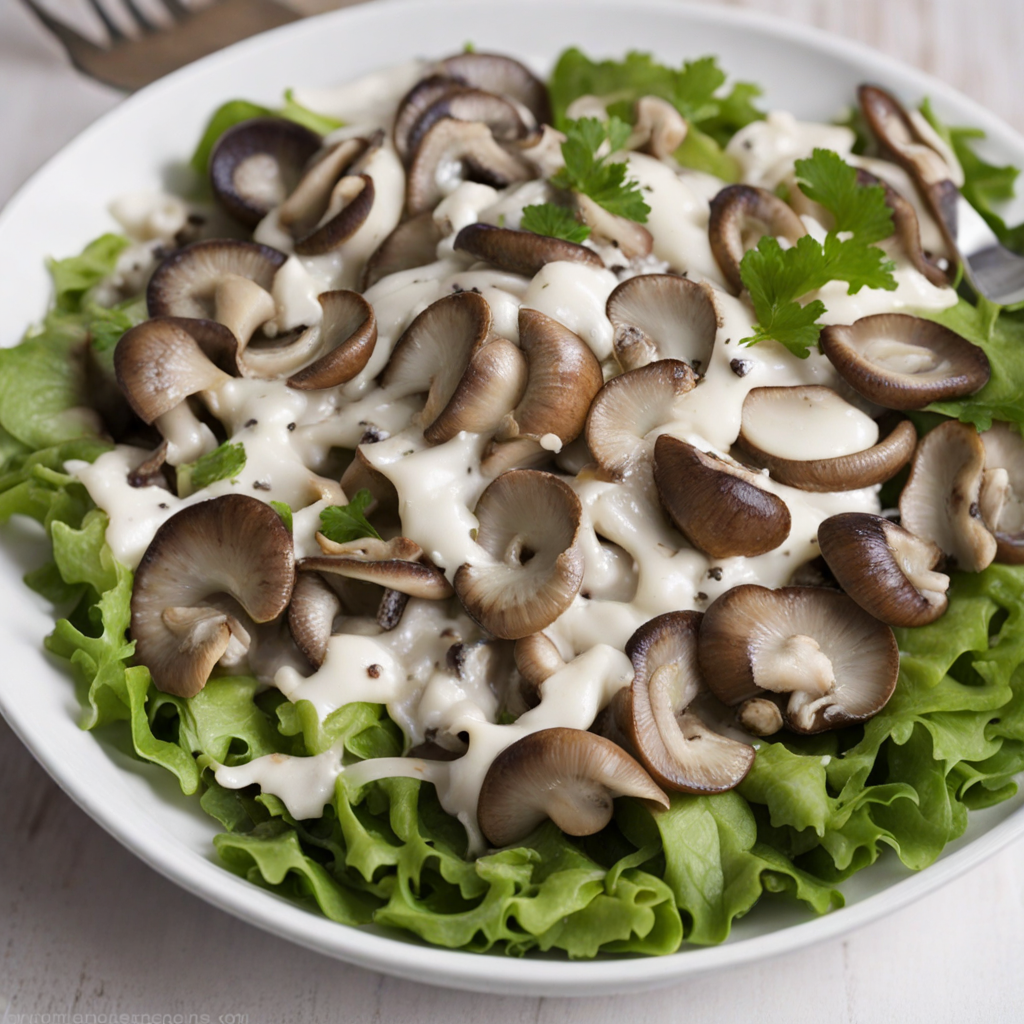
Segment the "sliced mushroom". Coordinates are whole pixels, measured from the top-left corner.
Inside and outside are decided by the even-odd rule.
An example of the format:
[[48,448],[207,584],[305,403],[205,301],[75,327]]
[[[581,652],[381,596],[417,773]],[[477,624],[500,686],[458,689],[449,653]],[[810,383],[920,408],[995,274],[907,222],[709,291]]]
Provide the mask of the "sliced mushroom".
[[506,150],[495,140],[487,126],[481,123],[444,119],[434,124],[423,137],[408,172],[406,186],[406,213],[411,217],[431,209],[462,180],[474,180],[500,188],[533,178],[536,174],[524,160]]
[[547,263],[559,261],[577,262],[598,268],[604,268],[602,260],[594,251],[584,246],[532,232],[498,227],[476,222],[461,229],[455,239],[454,248],[506,271],[532,278]]
[[434,262],[437,257],[437,246],[444,236],[429,210],[401,223],[386,237],[367,262],[361,280],[361,288],[364,292],[386,276]]
[[602,386],[603,378],[600,365],[590,348],[579,336],[546,314],[521,305],[518,318],[520,346],[528,361],[528,381],[518,405],[502,419],[496,436],[501,442],[519,438],[529,438],[541,445],[542,439],[555,437],[559,448],[576,439],[583,431],[592,401]]
[[608,381],[594,399],[586,423],[586,440],[591,452],[602,469],[617,479],[624,479],[652,456],[654,441],[648,436],[657,428],[678,418],[677,405],[696,385],[696,377],[688,364],[673,359],[664,359],[626,372]]
[[611,245],[620,250],[627,261],[651,255],[653,247],[653,238],[650,232],[638,222],[610,212],[583,193],[574,192],[573,200],[583,223],[590,227],[594,240]]
[[545,634],[538,632],[515,640],[514,657],[516,667],[526,683],[535,691],[551,676],[565,667],[566,663],[555,645]]
[[255,623],[266,623],[283,613],[292,596],[295,568],[291,536],[275,510],[255,498],[233,494],[185,507],[159,527],[136,571],[132,592],[130,633],[138,662],[149,668],[158,689],[183,697],[192,697],[203,688],[214,666],[228,650],[234,636],[248,642],[236,618],[204,603],[213,595],[226,593],[235,599]]
[[750,698],[738,706],[737,713],[737,722],[745,730],[755,736],[765,737],[773,735],[783,728],[784,722],[782,712],[777,703],[767,698]]
[[[738,446],[780,482],[808,491],[829,492],[852,490],[880,483],[893,477],[913,456],[917,432],[908,420],[900,420],[885,437],[876,443],[878,425],[830,389],[816,384],[789,387],[764,387],[751,389],[744,402]],[[828,452],[838,452],[830,458]]]
[[910,475],[899,501],[902,526],[919,537],[934,542],[952,561],[953,566],[964,571],[979,572],[990,564],[996,555],[997,540],[985,525],[980,506],[980,495],[985,464],[985,447],[974,425],[948,420],[926,434],[918,444]]
[[658,96],[650,95],[640,97],[633,106],[635,114],[633,132],[628,144],[629,148],[639,150],[662,160],[672,156],[686,138],[688,128],[687,123],[674,105]]
[[916,211],[912,203],[886,182],[862,168],[857,169],[857,181],[859,185],[876,185],[883,188],[885,195],[885,202],[892,212],[894,235],[902,250],[911,263],[929,282],[937,287],[943,287],[950,284],[950,279],[945,270],[924,252],[921,240],[920,225]]
[[695,547],[715,558],[742,556],[753,557],[775,549],[789,536],[791,525],[790,511],[781,498],[759,486],[758,475],[667,434],[661,434],[656,441],[654,451],[654,477],[662,505],[672,522]]
[[494,847],[508,846],[525,838],[548,817],[566,834],[577,836],[591,835],[605,827],[611,819],[615,797],[630,796],[650,800],[667,809],[668,799],[641,766],[618,745],[596,734],[576,729],[553,728],[531,733],[505,748],[489,767],[481,788],[476,812],[482,833]]
[[701,614],[690,611],[662,614],[640,627],[627,642],[626,651],[633,664],[635,674],[631,685],[617,694],[614,702],[616,722],[655,781],[664,788],[695,794],[724,792],[738,786],[753,764],[755,753],[752,747],[712,731],[690,708],[696,698],[707,689],[696,655]]
[[282,118],[268,117],[249,119],[233,126],[221,135],[210,156],[209,171],[214,196],[227,213],[247,227],[253,228],[275,207],[279,206],[298,184],[306,165],[320,147],[320,136],[297,123]]
[[368,140],[360,138],[350,138],[341,141],[321,152],[310,165],[295,189],[278,209],[278,222],[298,240],[313,234],[330,210],[336,187],[344,178],[353,176],[356,163],[367,154],[371,144]]
[[331,194],[330,203],[323,222],[295,241],[295,252],[300,255],[309,256],[323,255],[339,247],[359,230],[368,218],[375,199],[375,190],[373,180],[368,174],[343,176],[337,183]]
[[395,149],[404,162],[408,163],[414,148],[409,143],[410,134],[426,110],[446,95],[466,89],[465,83],[448,75],[435,74],[421,80],[414,85],[398,104],[393,130]]
[[499,476],[483,491],[475,510],[479,525],[476,541],[493,561],[461,565],[454,576],[454,588],[468,614],[492,635],[515,640],[543,630],[569,607],[583,583],[583,559],[578,536],[582,513],[578,497],[568,485],[551,474],[520,468]]
[[747,249],[754,247],[762,236],[767,235],[783,238],[794,246],[807,232],[798,215],[781,199],[765,189],[747,185],[731,185],[721,190],[712,201],[709,225],[709,239],[713,255],[728,283],[737,294],[744,288],[738,267]]
[[998,422],[980,436],[985,448],[985,470],[979,498],[982,515],[997,541],[996,562],[1010,564],[1024,564],[1024,442],[1018,429],[1007,423]]
[[151,317],[213,318],[217,288],[224,279],[233,275],[250,279],[265,290],[270,290],[275,274],[287,258],[284,254],[268,246],[237,240],[220,239],[196,242],[166,257],[156,269],[149,281],[146,294],[148,312]]
[[727,591],[709,606],[701,623],[698,656],[707,684],[722,702],[733,707],[768,693],[789,694],[785,711],[786,725],[800,733],[816,733],[869,719],[885,705],[895,688],[899,670],[899,651],[891,629],[858,606],[850,597],[833,590],[815,587],[789,587],[773,590],[748,583]]
[[445,91],[424,109],[406,136],[406,144],[409,154],[415,154],[423,137],[430,128],[443,118],[451,118],[462,121],[483,123],[488,127],[496,140],[506,143],[525,138],[532,126],[525,121],[519,107],[501,96],[480,89],[459,88]]
[[935,322],[904,314],[890,313],[864,317],[849,325],[824,327],[819,342],[822,350],[851,387],[874,403],[890,409],[921,409],[933,402],[949,400],[973,394],[985,386],[990,376],[990,364],[983,350],[949,329]]
[[342,612],[342,603],[337,594],[318,572],[297,572],[291,601],[288,608],[288,623],[291,634],[296,644],[314,668],[320,668],[326,657],[327,647],[332,631],[334,620]]
[[865,513],[853,512],[832,516],[820,524],[817,537],[822,555],[843,590],[870,614],[891,626],[912,627],[924,625],[940,617],[946,609],[949,577],[934,570],[944,555],[938,546],[911,533],[885,518]]
[[931,211],[946,241],[950,254],[956,254],[956,210],[959,192],[951,177],[951,169],[944,158],[923,135],[900,102],[890,93],[876,86],[861,85],[858,90],[858,98],[867,124],[885,155],[900,165],[908,172]]
[[445,74],[464,82],[473,87],[508,97],[525,106],[533,116],[537,124],[551,123],[551,112],[547,88],[543,82],[521,63],[504,55],[474,51],[459,53],[440,62],[440,70]]
[[373,307],[360,295],[354,291],[338,290],[321,293],[318,298],[323,310],[321,322],[310,330],[317,331],[319,344],[315,352],[324,352],[311,363],[288,378],[287,386],[301,390],[315,390],[335,387],[352,379],[365,368],[373,352],[377,339],[377,325]]
[[614,329],[614,347],[617,360],[625,370],[634,369],[660,359],[676,359],[688,363],[697,375],[705,373],[710,363],[719,323],[712,289],[677,275],[661,274],[643,274],[625,280],[610,293],[606,306],[606,313]]

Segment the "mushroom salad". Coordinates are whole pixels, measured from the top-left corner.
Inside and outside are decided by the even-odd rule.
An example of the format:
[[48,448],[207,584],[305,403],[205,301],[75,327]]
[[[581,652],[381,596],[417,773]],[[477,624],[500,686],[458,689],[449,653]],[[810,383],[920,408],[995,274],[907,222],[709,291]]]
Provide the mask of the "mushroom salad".
[[[945,189],[967,188],[962,138],[878,87],[863,86],[848,124],[813,124],[755,107],[756,86],[731,85],[710,57],[671,70],[640,54],[601,63],[567,50],[547,84],[513,57],[469,50],[440,61],[410,63],[330,91],[290,94],[283,110],[231,102],[216,113],[195,157],[211,199],[135,194],[113,204],[125,236],[105,236],[87,250],[90,268],[56,262],[57,304],[85,339],[65,351],[91,399],[60,412],[75,428],[49,447],[24,442],[0,398],[0,425],[14,443],[0,481],[0,514],[32,511],[23,487],[48,488],[44,512],[64,586],[85,586],[86,609],[57,626],[52,650],[75,660],[88,686],[89,724],[126,718],[139,756],[165,764],[226,828],[216,845],[230,868],[316,902],[337,921],[390,923],[447,946],[653,953],[721,939],[764,890],[791,893],[819,912],[842,903],[834,884],[891,846],[914,868],[933,860],[969,807],[1005,797],[1023,763],[1024,725],[1011,715],[1010,657],[1023,591],[1024,462],[1019,419],[984,404],[1017,371],[991,339],[1017,327],[1009,312],[993,320],[957,293],[957,260],[932,211]],[[920,837],[929,807],[921,764],[936,765],[950,823],[943,836]],[[954,757],[928,717],[969,712],[976,739]],[[713,890],[694,892],[683,859],[723,863]],[[88,571],[67,568],[88,547]]]

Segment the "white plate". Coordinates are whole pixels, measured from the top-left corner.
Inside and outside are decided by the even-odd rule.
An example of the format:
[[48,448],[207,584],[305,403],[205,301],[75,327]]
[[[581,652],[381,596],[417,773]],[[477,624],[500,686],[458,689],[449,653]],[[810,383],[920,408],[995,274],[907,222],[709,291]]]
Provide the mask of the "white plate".
[[[240,97],[273,103],[287,86],[326,86],[414,56],[441,57],[467,43],[520,56],[544,72],[563,47],[576,44],[593,55],[621,56],[627,48],[649,50],[670,64],[712,52],[731,74],[765,86],[764,105],[792,110],[803,118],[827,120],[852,101],[856,84],[869,80],[887,85],[911,100],[930,94],[941,116],[956,123],[978,125],[989,134],[988,152],[1002,160],[1024,165],[1024,141],[995,117],[940,82],[847,41],[750,13],[651,0],[400,0],[384,1],[296,23],[211,56],[133,96],[90,128],[36,174],[0,215],[0,345],[15,345],[25,324],[39,320],[49,296],[44,257],[78,252],[86,241],[114,226],[104,210],[111,199],[128,190],[174,185],[175,167],[188,157],[208,115],[223,100]],[[65,667],[43,656],[41,642],[53,626],[50,608],[21,584],[20,575],[46,557],[39,535],[16,521],[3,531],[0,558],[5,614],[0,620],[0,646],[6,663],[0,681],[0,710],[41,763],[83,809],[152,867],[205,900],[278,935],[343,960],[418,981],[496,993],[593,996],[670,984],[685,976],[768,957],[838,936],[909,903],[972,867],[1024,832],[1022,797],[971,815],[969,831],[934,865],[914,877],[888,856],[846,884],[847,908],[818,919],[776,902],[757,907],[722,947],[687,949],[670,957],[587,962],[474,955],[429,947],[373,930],[340,926],[240,880],[217,864],[211,842],[216,824],[180,793],[169,773],[129,758],[110,743],[76,728],[79,711]]]

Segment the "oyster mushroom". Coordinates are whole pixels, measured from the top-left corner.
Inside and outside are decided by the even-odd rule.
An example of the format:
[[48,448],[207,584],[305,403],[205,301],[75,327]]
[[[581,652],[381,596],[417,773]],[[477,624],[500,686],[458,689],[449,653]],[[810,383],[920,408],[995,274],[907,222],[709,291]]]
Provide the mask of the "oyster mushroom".
[[539,632],[528,635],[516,640],[514,648],[514,658],[516,667],[527,684],[535,691],[552,675],[564,668],[566,664],[555,645],[545,634]]
[[503,416],[515,406],[526,384],[526,359],[515,345],[491,334],[492,317],[487,301],[475,292],[459,292],[436,301],[416,317],[397,342],[380,381],[396,398],[426,392],[427,398],[421,417],[425,436],[431,444],[442,443],[463,430],[485,433],[495,428]]
[[521,63],[504,55],[474,51],[456,54],[439,62],[439,69],[442,73],[463,82],[472,87],[507,97],[523,105],[531,114],[538,125],[551,123],[551,112],[547,86]]
[[275,207],[279,206],[298,184],[306,165],[320,147],[320,136],[299,124],[282,118],[267,117],[249,119],[233,126],[221,135],[210,156],[209,171],[214,196],[229,215],[247,227],[253,228]]
[[784,201],[765,189],[747,185],[731,185],[721,190],[712,201],[708,232],[712,252],[729,285],[738,294],[744,288],[738,267],[747,249],[754,247],[762,236],[767,235],[783,238],[793,246],[808,232],[798,216]]
[[631,685],[615,694],[614,707],[615,720],[646,769],[661,787],[688,793],[718,793],[734,788],[743,780],[753,763],[755,754],[753,747],[713,732],[690,708],[696,698],[707,690],[696,655],[701,614],[690,611],[662,614],[638,628],[625,647],[635,672]]
[[208,427],[197,419],[186,401],[190,396],[219,388],[231,378],[235,366],[236,340],[228,329],[212,321],[159,316],[127,330],[118,341],[113,359],[117,383],[132,409],[144,423],[155,426],[167,442],[166,459],[172,466],[191,460],[217,444]]
[[604,268],[603,260],[592,250],[579,244],[526,231],[498,227],[476,222],[461,229],[455,239],[454,248],[506,271],[532,278],[547,263],[561,261],[581,263],[598,268]]
[[1007,423],[998,422],[980,436],[985,448],[985,468],[979,500],[983,517],[996,538],[997,546],[996,561],[1009,564],[1024,564],[1024,447],[1024,442],[1019,431]]
[[387,275],[435,262],[438,243],[442,240],[443,235],[430,211],[426,211],[399,224],[381,243],[367,262],[362,274],[361,288],[364,292]]
[[225,239],[196,242],[166,257],[153,273],[146,290],[147,309],[150,317],[210,318],[214,315],[217,287],[226,278],[234,275],[250,279],[262,288],[269,291],[276,273],[287,257],[277,250],[259,243]]
[[483,123],[488,127],[496,140],[506,143],[525,138],[533,125],[524,120],[520,107],[501,96],[483,90],[462,87],[446,90],[424,109],[407,133],[405,139],[407,153],[415,154],[424,135],[441,119],[450,118],[461,121]]
[[214,666],[228,651],[233,639],[247,647],[248,639],[236,618],[206,603],[208,598],[226,593],[236,600],[255,623],[267,623],[282,613],[291,599],[295,575],[291,535],[273,508],[254,498],[234,493],[189,506],[172,516],[157,531],[137,568],[132,589],[130,636],[136,642],[135,658],[149,669],[158,690],[189,698],[202,690]]
[[600,468],[616,479],[624,479],[651,458],[654,442],[649,435],[661,426],[678,418],[677,405],[695,386],[696,379],[689,365],[674,359],[663,359],[624,373],[609,380],[598,393],[591,406],[586,425],[586,441]]
[[781,498],[759,486],[758,475],[665,433],[657,438],[654,449],[654,478],[662,505],[671,521],[694,546],[715,558],[739,556],[753,557],[775,549],[789,536],[791,525],[790,511]]
[[719,324],[719,319],[711,288],[680,276],[667,274],[642,274],[623,281],[610,293],[606,306],[606,313],[614,329],[614,347],[617,360],[625,370],[634,369],[660,359],[677,359],[689,364],[696,374],[702,375],[709,366]]
[[985,447],[974,425],[948,420],[923,437],[917,447],[909,478],[900,497],[899,505],[902,525],[912,533],[937,545],[952,561],[953,566],[964,571],[979,572],[990,564],[996,555],[997,541],[985,524],[980,505],[981,488],[985,466]]
[[852,599],[836,591],[818,587],[787,587],[773,590],[748,583],[729,590],[710,605],[702,619],[698,649],[699,663],[710,688],[723,703],[733,707],[768,693],[789,694],[785,710],[786,726],[799,733],[815,733],[866,720],[882,709],[895,689],[899,668],[899,652],[891,629],[858,606]]
[[924,625],[940,617],[946,609],[949,577],[934,570],[944,555],[938,546],[911,533],[885,518],[866,513],[852,512],[832,516],[819,525],[817,537],[822,556],[843,590],[867,612],[890,626],[913,627]]
[[780,482],[808,491],[829,492],[858,489],[889,480],[913,455],[917,432],[908,420],[899,421],[883,439],[875,443],[878,433],[877,424],[830,389],[816,384],[789,387],[764,387],[751,389],[744,401],[738,446]]
[[891,313],[864,317],[849,325],[824,327],[820,337],[819,346],[850,386],[870,401],[889,409],[921,409],[929,404],[974,394],[989,381],[990,364],[983,350],[944,326],[915,316]]
[[228,328],[237,339],[239,354],[243,352],[257,330],[275,315],[277,308],[273,297],[267,290],[249,278],[234,274],[228,274],[219,281],[214,292],[214,319]]
[[766,698],[756,697],[745,701],[738,706],[736,716],[738,724],[748,732],[755,736],[765,737],[773,735],[783,728],[784,721],[781,709],[776,702]]
[[621,251],[626,261],[649,256],[653,249],[653,238],[650,231],[634,220],[612,213],[583,193],[573,192],[573,200],[580,218],[584,224],[591,228],[593,240],[612,245]]
[[578,836],[595,834],[611,821],[615,797],[630,796],[650,800],[667,809],[668,798],[638,763],[618,745],[593,733],[575,729],[551,728],[529,734],[504,749],[489,767],[480,791],[477,814],[482,833],[494,847],[507,846],[523,839],[548,817],[566,834]]
[[360,229],[370,214],[375,198],[375,189],[373,180],[368,174],[342,176],[338,181],[330,195],[330,202],[323,221],[308,233],[298,238],[294,247],[297,254],[307,256],[323,255],[339,247]]
[[461,564],[454,577],[454,588],[469,616],[492,635],[507,639],[518,639],[541,631],[567,609],[582,586],[583,559],[578,536],[582,512],[578,497],[566,483],[551,474],[519,468],[500,475],[483,491],[475,510],[479,525],[476,541],[492,560]]
[[343,611],[342,601],[335,591],[318,572],[300,572],[296,576],[292,598],[288,608],[288,626],[296,645],[314,668],[319,669],[324,661],[335,618]]
[[675,106],[657,95],[641,96],[634,105],[634,121],[633,132],[627,144],[628,148],[638,150],[662,160],[672,156],[686,138],[688,127],[686,122]]
[[412,153],[412,148],[409,143],[410,134],[425,111],[440,99],[449,94],[466,89],[465,83],[448,75],[442,74],[435,74],[422,79],[413,86],[400,101],[397,107],[392,134],[396,152],[407,165]]
[[406,185],[406,213],[411,217],[433,208],[461,180],[474,180],[500,188],[534,178],[534,171],[523,159],[504,149],[494,138],[487,126],[478,122],[465,122],[446,118],[435,123],[423,137],[409,168]]

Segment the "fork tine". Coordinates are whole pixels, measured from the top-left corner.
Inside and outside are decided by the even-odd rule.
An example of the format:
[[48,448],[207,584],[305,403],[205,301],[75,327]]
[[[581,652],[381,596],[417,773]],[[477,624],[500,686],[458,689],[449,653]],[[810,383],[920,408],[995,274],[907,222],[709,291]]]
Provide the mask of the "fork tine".
[[183,20],[189,16],[191,12],[180,0],[159,0],[163,8],[165,8],[171,17],[176,21]]
[[99,0],[89,0],[90,5],[103,24],[112,42],[113,41],[122,41],[127,38],[125,34],[111,18]]
[[142,31],[147,34],[151,34],[159,30],[153,23],[141,10],[137,5],[134,0],[123,0],[124,5],[128,12]]
[[76,49],[90,48],[97,51],[102,50],[96,44],[48,13],[45,9],[34,0],[22,0],[42,24],[70,53]]

